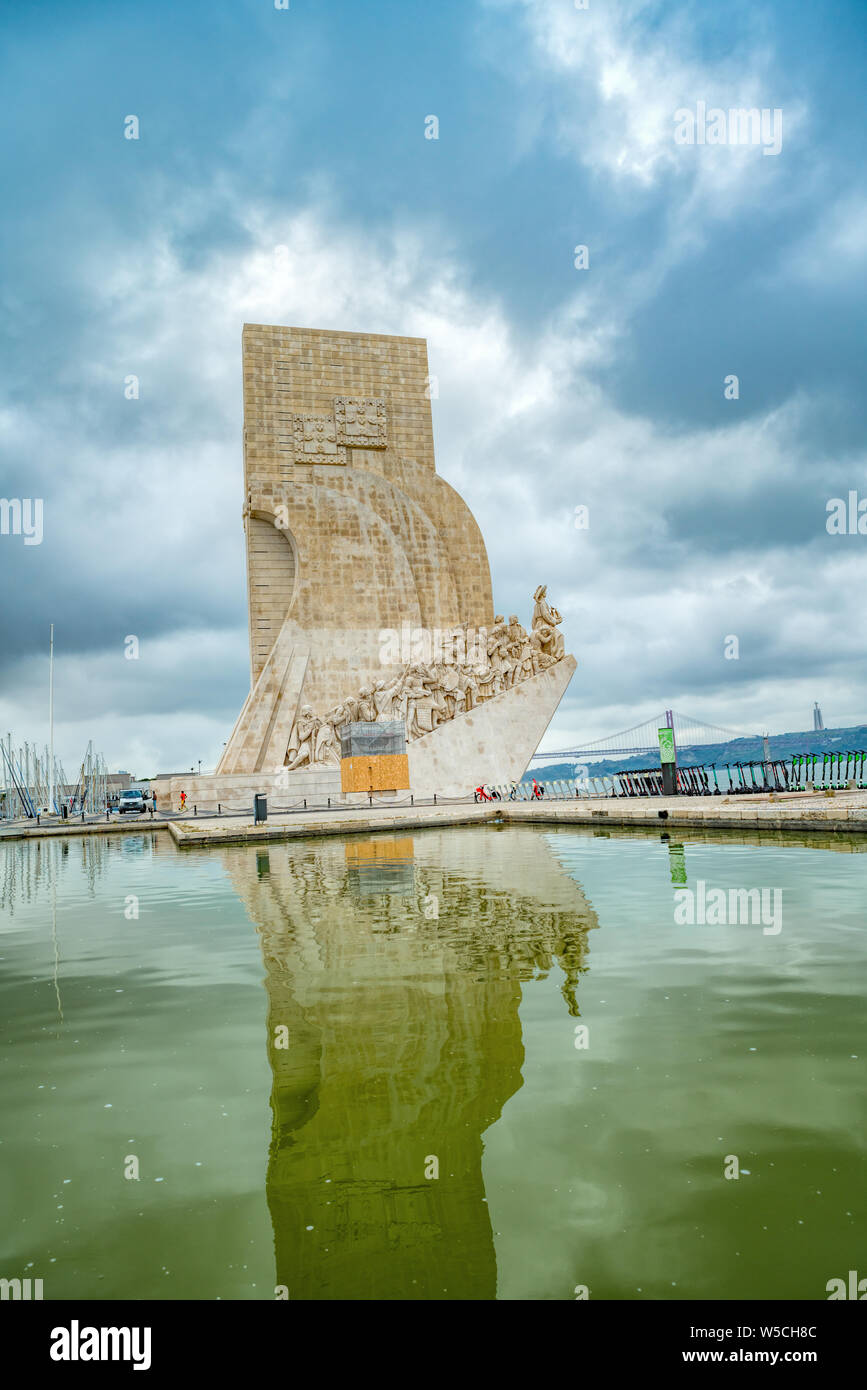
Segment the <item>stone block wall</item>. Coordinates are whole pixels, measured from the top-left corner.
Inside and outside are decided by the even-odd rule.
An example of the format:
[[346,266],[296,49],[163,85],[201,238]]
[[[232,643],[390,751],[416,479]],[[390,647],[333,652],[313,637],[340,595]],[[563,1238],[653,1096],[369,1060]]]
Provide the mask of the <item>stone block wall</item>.
[[426,344],[422,339],[246,324],[243,335],[245,486],[252,684],[257,680],[284,624],[289,623],[294,642],[310,645],[310,660],[302,698],[320,715],[383,674],[381,632],[408,623],[415,627],[491,626],[493,611],[489,566],[481,533],[464,501],[435,472]]

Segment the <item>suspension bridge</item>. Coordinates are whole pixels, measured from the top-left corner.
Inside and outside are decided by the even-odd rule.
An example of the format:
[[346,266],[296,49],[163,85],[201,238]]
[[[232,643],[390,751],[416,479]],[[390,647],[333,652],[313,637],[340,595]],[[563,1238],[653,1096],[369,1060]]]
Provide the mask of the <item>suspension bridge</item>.
[[740,731],[712,725],[688,715],[668,710],[642,723],[596,740],[584,743],[582,747],[535,753],[535,759],[553,762],[592,758],[598,761],[659,753],[658,729],[673,728],[678,747],[693,749],[740,739],[754,740],[762,737],[761,733]]

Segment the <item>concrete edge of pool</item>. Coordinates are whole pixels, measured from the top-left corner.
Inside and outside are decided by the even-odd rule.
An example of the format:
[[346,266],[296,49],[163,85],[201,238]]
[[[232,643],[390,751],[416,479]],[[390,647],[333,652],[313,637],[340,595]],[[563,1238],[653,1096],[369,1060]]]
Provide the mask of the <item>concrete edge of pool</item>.
[[525,822],[603,827],[764,829],[778,831],[816,831],[867,834],[867,795],[855,796],[832,805],[830,799],[822,806],[776,802],[741,807],[726,799],[690,798],[687,805],[679,798],[655,798],[650,802],[612,804],[610,799],[571,802],[470,804],[446,806],[345,809],[270,817],[266,824],[257,826],[251,820],[231,823],[215,818],[168,822],[168,830],[179,847],[286,839],[481,823]]
[[25,823],[0,828],[0,844],[5,840],[18,840],[32,838],[81,836],[126,833],[136,833],[167,828],[168,822],[164,817],[148,817],[131,821],[118,820],[109,822],[101,821],[82,822],[70,819],[59,824],[50,824],[37,826]]

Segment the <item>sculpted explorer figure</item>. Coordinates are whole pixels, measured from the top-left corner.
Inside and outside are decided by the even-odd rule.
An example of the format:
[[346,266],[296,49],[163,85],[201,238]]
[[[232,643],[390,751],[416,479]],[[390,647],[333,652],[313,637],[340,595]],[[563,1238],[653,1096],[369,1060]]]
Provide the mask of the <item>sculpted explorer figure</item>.
[[554,661],[560,660],[565,654],[565,643],[562,635],[556,628],[562,621],[562,616],[557,609],[550,605],[546,598],[547,586],[539,585],[534,594],[535,605],[532,623],[534,637],[539,628],[546,630],[541,642],[542,652]]
[[315,715],[310,704],[302,705],[300,714],[293,727],[287,750],[289,758],[288,767],[290,771],[302,766],[306,763],[313,763],[315,758],[315,738],[321,722]]
[[534,593],[535,607],[532,622],[533,627],[543,624],[554,626],[562,622],[562,616],[546,599],[547,585],[539,585]]

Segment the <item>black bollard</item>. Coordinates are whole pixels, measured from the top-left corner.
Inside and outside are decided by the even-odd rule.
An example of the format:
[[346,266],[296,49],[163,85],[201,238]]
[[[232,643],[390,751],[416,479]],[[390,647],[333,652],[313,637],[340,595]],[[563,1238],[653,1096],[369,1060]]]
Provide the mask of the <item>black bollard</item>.
[[197,806],[198,805],[194,804],[194,816],[197,816]]

